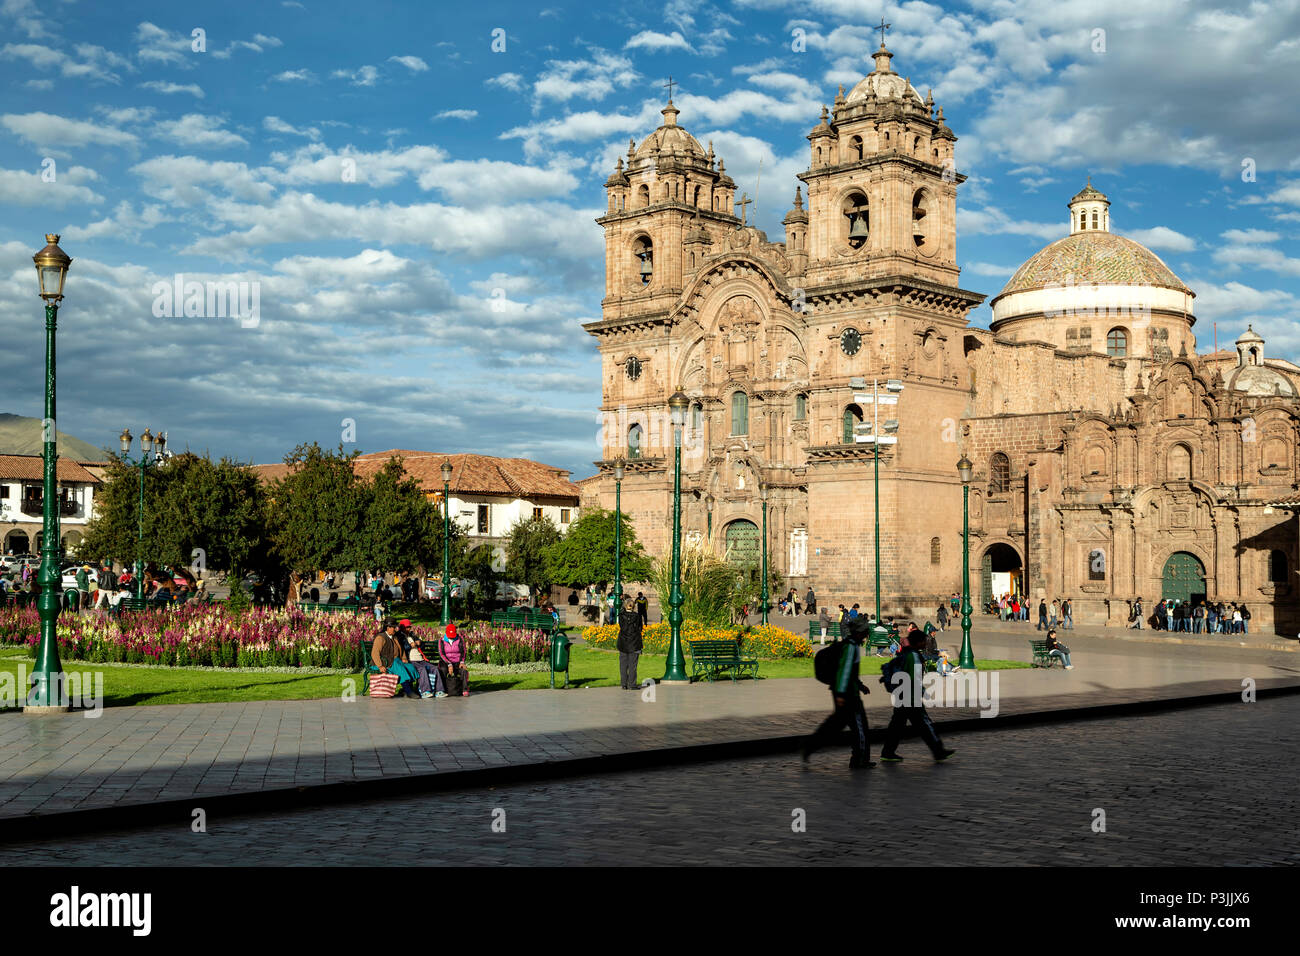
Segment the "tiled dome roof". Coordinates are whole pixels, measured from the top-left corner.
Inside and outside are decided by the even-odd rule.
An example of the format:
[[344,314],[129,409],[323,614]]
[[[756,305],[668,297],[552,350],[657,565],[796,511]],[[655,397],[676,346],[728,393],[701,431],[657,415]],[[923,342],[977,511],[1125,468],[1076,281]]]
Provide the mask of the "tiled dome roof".
[[1119,285],[1150,286],[1170,289],[1187,294],[1193,293],[1156,255],[1137,242],[1105,231],[1089,231],[1075,234],[1051,243],[1024,263],[1017,271],[995,299],[1014,293],[1068,285]]
[[705,152],[693,135],[677,124],[676,119],[679,112],[671,102],[662,112],[665,118],[665,123],[648,135],[636,150],[635,155],[637,159],[650,156],[656,153],[682,156],[704,161],[706,157]]

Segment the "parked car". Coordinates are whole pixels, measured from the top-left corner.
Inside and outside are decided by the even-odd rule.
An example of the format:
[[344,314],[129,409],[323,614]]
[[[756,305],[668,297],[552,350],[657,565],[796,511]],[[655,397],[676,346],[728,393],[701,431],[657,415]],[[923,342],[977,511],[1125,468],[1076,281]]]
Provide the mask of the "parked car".
[[24,566],[38,567],[41,559],[33,555],[7,555],[0,558],[0,565],[3,569],[3,573],[20,573]]
[[[76,576],[82,566],[74,565],[64,570],[62,574],[62,589],[67,590],[77,587]],[[86,572],[88,581],[98,583],[98,572],[92,568]]]

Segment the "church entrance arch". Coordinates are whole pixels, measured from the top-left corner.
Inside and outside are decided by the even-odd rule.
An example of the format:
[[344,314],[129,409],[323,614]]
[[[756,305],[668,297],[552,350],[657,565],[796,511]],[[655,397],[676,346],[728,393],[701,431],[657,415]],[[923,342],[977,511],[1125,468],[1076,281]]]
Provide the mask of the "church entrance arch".
[[1173,552],[1166,561],[1162,571],[1162,596],[1165,600],[1204,602],[1206,598],[1205,569],[1201,561],[1193,554],[1186,552]]
[[757,582],[761,563],[760,540],[760,533],[757,525],[747,519],[738,519],[729,523],[725,529],[725,553],[727,561],[743,573],[745,580],[751,583]]
[[984,553],[981,566],[982,595],[981,604],[986,606],[989,602],[998,600],[1005,594],[1020,595],[1023,576],[1023,568],[1020,556],[1012,546],[1004,543],[994,543]]

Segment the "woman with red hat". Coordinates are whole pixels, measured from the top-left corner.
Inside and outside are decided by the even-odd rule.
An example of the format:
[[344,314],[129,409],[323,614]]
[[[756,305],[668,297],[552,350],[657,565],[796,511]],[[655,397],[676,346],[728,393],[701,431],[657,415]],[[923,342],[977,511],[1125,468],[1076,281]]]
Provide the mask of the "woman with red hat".
[[447,624],[446,632],[439,643],[440,670],[444,688],[450,693],[454,695],[459,688],[461,696],[468,696],[468,676],[466,668],[466,651],[463,637],[458,636],[455,623]]

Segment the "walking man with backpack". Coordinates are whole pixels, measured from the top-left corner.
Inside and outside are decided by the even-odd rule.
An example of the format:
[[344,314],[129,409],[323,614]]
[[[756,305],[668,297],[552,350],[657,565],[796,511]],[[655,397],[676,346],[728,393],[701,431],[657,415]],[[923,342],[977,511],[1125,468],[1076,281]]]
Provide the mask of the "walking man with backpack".
[[831,687],[835,710],[806,741],[802,758],[806,763],[814,751],[826,743],[844,726],[850,726],[853,735],[852,754],[849,766],[853,769],[868,768],[875,766],[870,757],[867,719],[860,694],[871,692],[859,679],[859,669],[862,653],[862,645],[867,629],[865,619],[858,619],[843,628],[845,638],[821,650],[814,658],[815,678]]
[[956,752],[945,748],[924,706],[923,692],[925,633],[914,628],[906,636],[906,642],[898,655],[882,668],[881,682],[890,690],[894,709],[887,731],[881,759],[886,762],[901,762],[903,758],[896,752],[905,725],[910,721],[930,748],[936,762],[947,760]]

